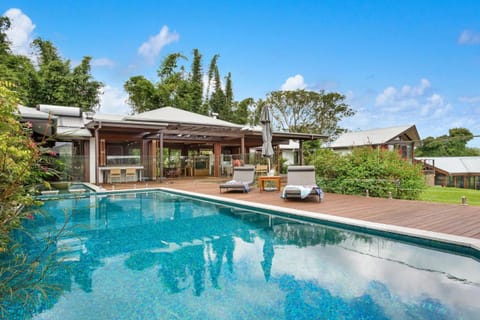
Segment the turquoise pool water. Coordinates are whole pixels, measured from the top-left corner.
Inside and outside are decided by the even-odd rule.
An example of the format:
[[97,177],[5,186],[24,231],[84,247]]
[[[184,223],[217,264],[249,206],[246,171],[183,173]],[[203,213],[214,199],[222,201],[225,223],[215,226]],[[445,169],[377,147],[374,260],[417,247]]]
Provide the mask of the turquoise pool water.
[[29,248],[33,257],[48,243],[44,239],[54,235],[66,225],[59,239],[53,238],[39,266],[50,266],[43,282],[57,287],[48,291],[48,300],[35,292],[29,309],[13,304],[8,305],[8,319],[15,319],[163,319],[476,319],[480,318],[480,262],[470,257],[362,233],[322,225],[311,221],[306,222],[200,200],[160,191],[151,191],[94,196],[46,201],[42,209],[44,214],[26,222],[28,233],[18,234],[18,240]]

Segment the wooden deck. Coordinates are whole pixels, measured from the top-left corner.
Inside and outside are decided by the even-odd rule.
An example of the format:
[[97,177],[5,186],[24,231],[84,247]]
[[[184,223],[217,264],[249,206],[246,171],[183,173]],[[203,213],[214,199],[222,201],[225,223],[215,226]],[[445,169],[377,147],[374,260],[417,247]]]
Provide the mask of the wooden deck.
[[[218,185],[222,180],[210,178],[193,179],[173,179],[158,183],[118,184],[114,186],[115,190],[151,187],[163,187],[239,200],[300,210],[365,221],[440,233],[456,236],[472,238],[478,241],[480,237],[480,206],[461,205],[459,200],[459,205],[434,203],[418,201],[389,199],[333,194],[327,193],[323,202],[319,204],[314,197],[302,201],[286,200],[280,199],[280,192],[261,192],[256,188],[252,188],[249,193],[220,193]],[[113,189],[111,185],[102,186],[108,190]]]

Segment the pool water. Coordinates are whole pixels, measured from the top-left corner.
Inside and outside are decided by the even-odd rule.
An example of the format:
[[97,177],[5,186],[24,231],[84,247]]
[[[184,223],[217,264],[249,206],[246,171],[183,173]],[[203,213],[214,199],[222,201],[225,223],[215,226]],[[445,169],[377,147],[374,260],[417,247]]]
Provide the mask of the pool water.
[[[44,214],[26,222],[28,232],[17,236],[34,257],[47,246],[48,256],[39,265],[52,265],[42,281],[56,288],[47,291],[48,300],[32,288],[32,301],[27,308],[11,302],[6,308],[8,319],[249,319],[480,319],[480,262],[473,258],[375,236],[322,225],[224,205],[160,191],[151,191],[48,200],[41,209]],[[65,227],[59,238],[52,237]],[[44,240],[50,236],[51,242]]]

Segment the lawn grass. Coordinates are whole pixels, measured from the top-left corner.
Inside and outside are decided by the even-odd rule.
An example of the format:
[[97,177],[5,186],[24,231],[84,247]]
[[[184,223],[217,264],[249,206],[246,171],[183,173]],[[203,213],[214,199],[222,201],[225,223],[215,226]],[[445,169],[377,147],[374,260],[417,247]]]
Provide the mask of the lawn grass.
[[444,203],[461,204],[462,202],[462,196],[466,196],[467,204],[469,205],[480,206],[480,190],[465,189],[461,188],[443,187],[427,187],[420,196],[419,200],[423,201],[440,202]]

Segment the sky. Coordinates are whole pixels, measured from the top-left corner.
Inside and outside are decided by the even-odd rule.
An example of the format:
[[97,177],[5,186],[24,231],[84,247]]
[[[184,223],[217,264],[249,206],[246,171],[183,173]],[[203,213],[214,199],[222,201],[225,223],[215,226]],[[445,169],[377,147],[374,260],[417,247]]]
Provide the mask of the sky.
[[356,114],[340,122],[341,127],[354,131],[405,125],[416,125],[421,138],[448,135],[449,128],[464,127],[477,136],[468,145],[480,148],[480,1],[417,0],[390,1],[332,0],[264,1],[260,0],[224,1],[90,1],[14,1],[0,0],[0,12],[13,20],[8,35],[15,53],[31,55],[31,40],[38,37],[53,42],[63,59],[69,59],[74,67],[85,56],[92,56],[92,76],[104,85],[99,113],[127,115],[130,111],[122,85],[131,77],[141,75],[154,82],[158,80],[156,72],[166,54],[179,52],[187,56],[186,68],[190,68],[195,47],[202,54],[204,72],[215,54],[219,54],[218,67],[223,78],[231,72],[235,101],[247,98],[264,99],[270,91],[301,89],[342,93]]

